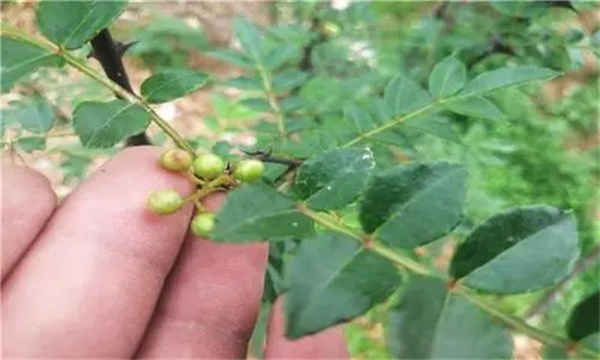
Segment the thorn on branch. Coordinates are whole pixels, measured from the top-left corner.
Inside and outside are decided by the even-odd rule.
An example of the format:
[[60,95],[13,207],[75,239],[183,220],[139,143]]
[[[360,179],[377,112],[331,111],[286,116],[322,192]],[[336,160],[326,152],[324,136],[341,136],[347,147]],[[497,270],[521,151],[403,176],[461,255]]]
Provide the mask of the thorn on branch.
[[[104,29],[90,41],[93,49],[92,54],[88,56],[94,58],[99,61],[107,77],[132,94],[134,94],[134,92],[126,72],[122,61],[122,57],[125,51],[135,44],[135,42],[125,44],[121,44],[114,41],[108,29]],[[140,133],[127,139],[126,144],[127,147],[132,146],[147,145],[152,144],[145,133]]]
[[272,163],[286,165],[291,169],[293,169],[299,166],[303,163],[303,160],[291,158],[281,157],[272,155],[272,148],[267,151],[268,152],[262,151],[256,151],[252,152],[241,150],[247,155],[262,161],[266,163]]
[[[116,49],[116,50],[120,56],[122,58],[127,51],[128,50],[133,46],[139,43],[139,40],[129,42],[125,43],[117,41],[115,41]],[[99,59],[96,55],[94,49],[92,49],[86,58],[93,58],[99,61]]]

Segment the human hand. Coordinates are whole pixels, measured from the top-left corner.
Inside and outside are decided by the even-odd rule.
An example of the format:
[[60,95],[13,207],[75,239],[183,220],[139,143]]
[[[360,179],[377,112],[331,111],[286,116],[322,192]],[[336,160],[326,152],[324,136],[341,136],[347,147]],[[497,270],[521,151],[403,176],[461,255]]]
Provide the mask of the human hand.
[[[186,234],[193,209],[191,205],[170,216],[156,216],[144,209],[147,195],[158,188],[173,187],[183,194],[193,191],[192,185],[181,176],[163,170],[158,163],[160,148],[138,147],[125,150],[98,170],[59,205],[46,179],[28,168],[6,165],[2,169],[2,356],[8,358],[26,357],[61,358],[244,358],[260,304],[268,247],[267,243],[237,244],[217,244]],[[285,340],[283,314],[278,300],[271,315],[265,354],[266,358],[343,358],[348,356],[341,328],[335,328],[295,341]],[[223,193],[206,198],[205,207],[216,211],[223,199]]]

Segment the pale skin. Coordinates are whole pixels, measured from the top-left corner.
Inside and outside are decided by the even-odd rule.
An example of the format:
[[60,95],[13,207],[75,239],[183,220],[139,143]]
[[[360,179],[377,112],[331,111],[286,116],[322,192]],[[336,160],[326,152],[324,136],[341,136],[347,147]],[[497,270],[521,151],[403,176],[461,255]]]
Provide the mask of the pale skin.
[[[4,163],[2,167],[2,284],[2,356],[8,358],[246,358],[248,342],[255,323],[261,299],[268,247],[267,243],[217,244],[188,234],[188,226],[194,208],[191,204],[172,216],[155,216],[145,209],[146,197],[154,190],[171,187],[183,194],[190,194],[194,188],[184,177],[164,170],[157,164],[162,150],[152,147],[138,147],[125,150],[100,168],[59,205],[47,179],[29,168]],[[343,332],[339,326],[293,342],[285,338],[281,298],[270,315],[265,353],[266,358],[348,358]],[[213,194],[203,202],[209,210],[218,210],[225,194]]]

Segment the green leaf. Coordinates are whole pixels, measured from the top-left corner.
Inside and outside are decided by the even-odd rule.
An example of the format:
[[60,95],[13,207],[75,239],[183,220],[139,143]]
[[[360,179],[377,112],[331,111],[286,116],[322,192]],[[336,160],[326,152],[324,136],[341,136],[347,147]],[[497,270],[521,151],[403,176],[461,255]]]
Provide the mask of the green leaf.
[[284,301],[287,324],[286,335],[292,339],[311,334],[361,315],[374,305],[386,299],[399,285],[400,277],[394,266],[381,256],[367,251],[353,239],[339,233],[323,232],[312,239],[308,239],[302,242],[296,256],[285,267],[285,284],[287,291]]
[[301,85],[305,82],[309,75],[307,73],[294,69],[287,69],[282,72],[276,75],[273,79],[273,88],[276,93],[280,93],[288,91],[297,87]]
[[353,104],[347,105],[344,110],[344,117],[348,124],[355,130],[357,134],[363,134],[373,129],[376,125],[371,115],[365,110],[360,107]]
[[262,98],[249,98],[239,101],[239,105],[245,106],[246,107],[252,110],[260,112],[269,112],[271,109],[269,102],[266,99]]
[[364,231],[369,234],[373,233],[376,238],[392,246],[410,249],[432,241],[448,233],[458,224],[462,216],[466,194],[467,176],[466,169],[460,165],[445,163],[412,163],[389,169],[373,177],[362,196],[359,219]]
[[567,332],[570,339],[575,341],[579,341],[592,334],[600,332],[600,291],[592,294],[576,305],[576,306],[571,313],[567,323]]
[[153,75],[145,80],[141,86],[141,94],[149,103],[162,103],[174,100],[196,91],[207,83],[209,76],[203,73],[191,70],[181,69],[165,70]]
[[513,17],[522,18],[529,18],[534,17],[540,15],[546,11],[550,4],[550,2],[546,1],[520,1],[492,0],[490,3],[491,6],[499,12],[505,15]]
[[46,140],[44,137],[34,136],[29,137],[22,137],[17,139],[16,144],[18,147],[27,153],[31,153],[34,151],[44,150],[46,147]]
[[147,113],[141,106],[134,104],[130,104],[123,100],[115,100],[110,102],[83,102],[78,105],[74,112],[73,119],[74,130],[78,135],[83,146],[91,148],[106,148],[111,147],[124,140],[128,137],[143,132],[149,124],[149,117]]
[[33,72],[40,67],[45,66],[56,66],[62,64],[62,59],[53,53],[32,44],[5,36],[0,36],[0,52],[3,56],[0,56],[0,76],[2,80],[0,88],[2,93],[7,93],[15,84],[20,79]]
[[[583,358],[585,356],[589,356],[589,350],[593,351],[598,355],[600,352],[600,333],[596,332],[589,335],[579,341],[580,346],[575,349],[575,353],[571,358]],[[588,350],[586,355],[584,355],[584,349]]]
[[398,308],[392,310],[390,316],[389,329],[395,336],[391,340],[396,351],[394,355],[402,359],[510,359],[512,354],[512,341],[509,333],[497,324],[484,312],[458,295],[447,292],[445,283],[441,279],[414,275],[404,292],[401,304]]
[[245,18],[236,16],[233,22],[235,37],[239,40],[242,47],[248,55],[256,61],[260,61],[262,45],[262,37],[261,30],[255,25]]
[[548,80],[555,77],[560,74],[550,69],[531,66],[516,66],[502,68],[486,72],[478,76],[467,84],[465,88],[459,93],[459,96],[466,96],[481,95],[493,91],[512,86],[519,86],[530,82],[537,81]]
[[301,57],[301,52],[299,46],[289,45],[280,45],[268,51],[263,60],[263,64],[267,69],[271,70],[275,70],[281,67],[287,63],[291,61]]
[[42,0],[39,4],[37,10],[37,22],[40,32],[51,41],[70,50],[79,48],[105,28],[115,21],[118,17],[125,9],[127,5],[127,1],[115,1],[117,0],[105,1],[98,0],[90,1],[66,1]]
[[462,99],[457,101],[449,102],[445,107],[446,109],[459,114],[471,117],[489,119],[495,120],[503,118],[503,113],[490,101],[482,97],[469,97],[471,98]]
[[402,123],[402,126],[417,129],[420,131],[427,133],[455,143],[461,143],[461,136],[453,127],[447,118],[439,116],[428,116],[426,117],[416,118]]
[[216,50],[208,53],[208,55],[218,59],[226,62],[232,65],[248,69],[254,68],[254,65],[248,57],[247,55],[231,50],[225,49],[220,50]]
[[38,134],[42,134],[47,132],[52,128],[55,115],[52,107],[43,97],[35,96],[29,103],[21,104],[13,109],[13,111],[10,115],[20,124],[22,129]]
[[565,348],[551,345],[546,345],[544,348],[543,355],[543,359],[550,360],[561,360],[568,359],[569,357],[567,352]]
[[373,155],[370,149],[335,149],[316,156],[304,162],[299,169],[293,189],[300,199],[304,200],[309,207],[316,210],[328,210],[340,208],[354,201],[362,190],[367,180],[370,171],[374,165]]
[[429,77],[429,91],[434,98],[443,98],[454,94],[463,88],[466,83],[466,68],[464,64],[453,56],[449,56],[444,59],[435,66]]
[[257,241],[279,237],[290,236],[303,237],[314,233],[313,221],[297,211],[295,204],[292,200],[281,194],[271,187],[264,184],[245,184],[230,192],[216,217],[216,227],[212,236],[213,240],[231,242],[244,242]]
[[518,293],[536,290],[556,284],[569,273],[579,254],[575,217],[571,214],[552,207],[540,205],[538,206],[518,207],[492,217],[476,228],[457,249],[451,261],[450,274],[457,279],[462,279],[465,285],[482,291],[494,293]]
[[386,104],[391,116],[396,117],[419,109],[431,104],[432,100],[428,92],[423,89],[420,85],[413,81],[400,75],[396,75],[388,84],[384,92],[384,101]]
[[253,77],[247,76],[242,76],[234,78],[225,81],[222,85],[226,87],[230,87],[246,91],[259,91],[263,92],[264,88],[261,80],[256,77],[252,76]]

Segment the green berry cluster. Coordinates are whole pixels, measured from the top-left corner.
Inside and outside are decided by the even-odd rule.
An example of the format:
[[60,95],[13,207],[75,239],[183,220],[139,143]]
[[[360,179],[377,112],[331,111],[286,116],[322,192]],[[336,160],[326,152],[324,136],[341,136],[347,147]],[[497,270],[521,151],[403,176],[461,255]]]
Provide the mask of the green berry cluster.
[[167,215],[175,213],[188,202],[193,202],[198,209],[198,214],[194,216],[190,224],[190,229],[194,235],[205,237],[209,236],[215,225],[215,214],[205,210],[201,203],[202,198],[215,191],[225,190],[235,186],[242,181],[246,183],[259,180],[264,173],[265,166],[262,161],[254,159],[246,159],[234,164],[228,164],[221,158],[214,154],[203,154],[195,156],[182,149],[169,149],[160,156],[159,164],[167,170],[184,174],[198,187],[191,195],[184,197],[173,189],[163,189],[153,192],[147,199],[147,209],[155,215]]

